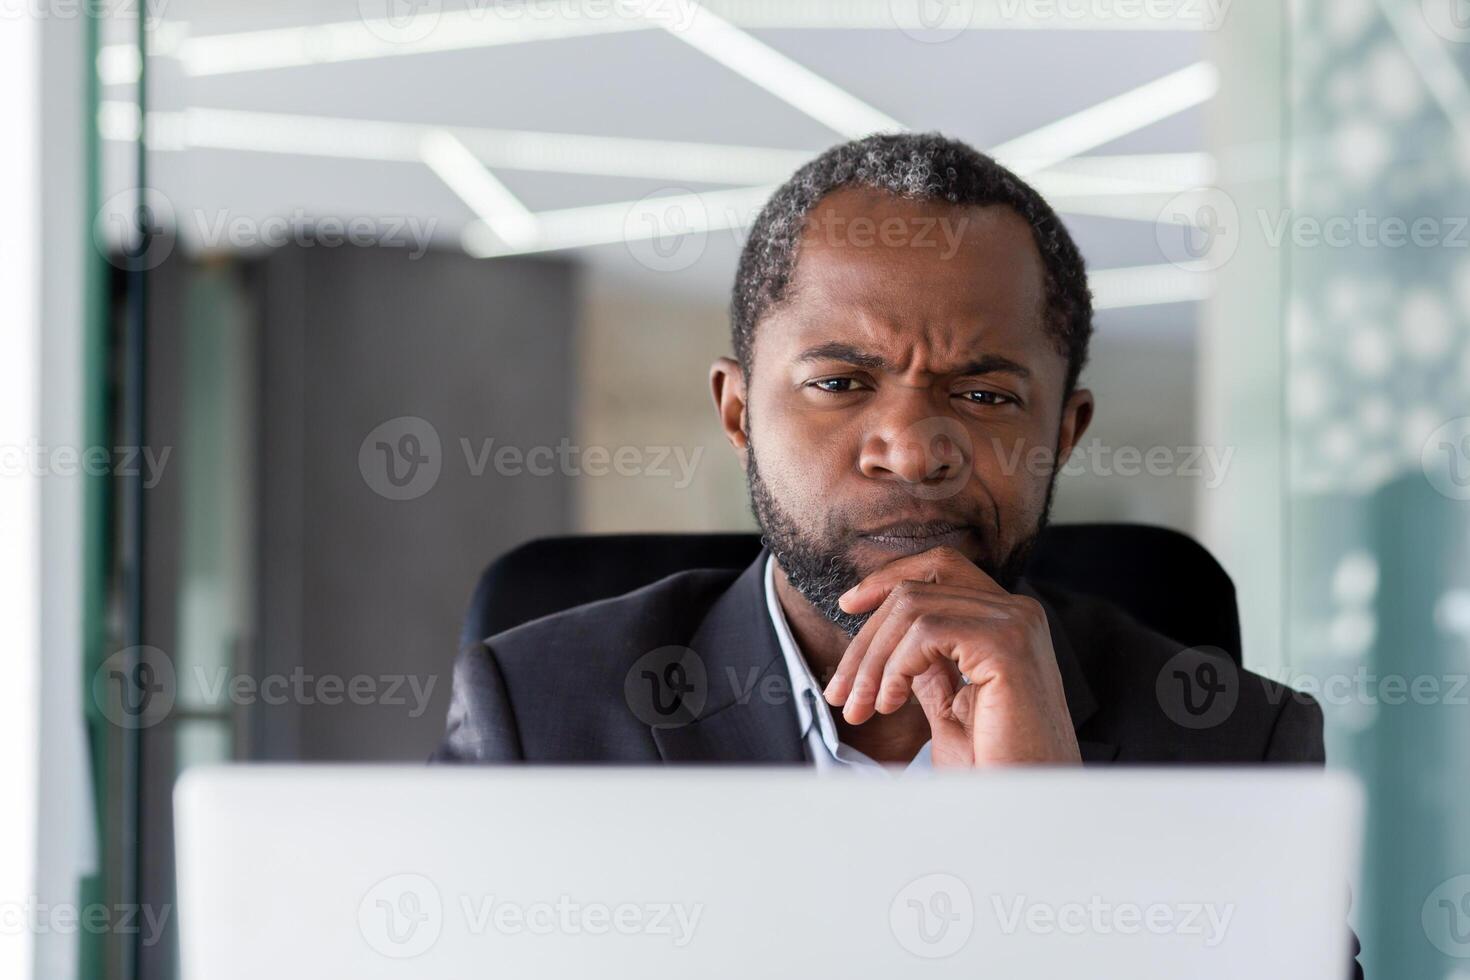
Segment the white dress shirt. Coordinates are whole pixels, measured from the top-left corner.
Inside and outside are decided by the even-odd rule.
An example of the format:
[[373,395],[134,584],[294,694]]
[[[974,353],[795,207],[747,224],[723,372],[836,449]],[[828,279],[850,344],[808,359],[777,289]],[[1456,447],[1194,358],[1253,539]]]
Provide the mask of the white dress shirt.
[[840,741],[832,712],[793,637],[775,589],[776,564],[774,557],[768,557],[765,573],[765,590],[768,609],[789,674],[798,715],[798,723],[808,758],[820,772],[845,770],[882,776],[893,773],[931,770],[931,742],[927,740],[907,766],[879,763],[858,750]]

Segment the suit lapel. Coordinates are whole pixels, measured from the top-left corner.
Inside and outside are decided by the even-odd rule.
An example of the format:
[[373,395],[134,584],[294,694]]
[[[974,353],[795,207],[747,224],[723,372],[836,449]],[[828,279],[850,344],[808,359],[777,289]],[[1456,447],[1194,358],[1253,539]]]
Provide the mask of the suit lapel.
[[712,607],[688,645],[704,661],[708,691],[703,710],[685,725],[653,727],[652,734],[659,752],[666,763],[777,763],[800,764],[806,761],[792,698],[790,681],[765,601],[764,566],[769,552],[765,548]]

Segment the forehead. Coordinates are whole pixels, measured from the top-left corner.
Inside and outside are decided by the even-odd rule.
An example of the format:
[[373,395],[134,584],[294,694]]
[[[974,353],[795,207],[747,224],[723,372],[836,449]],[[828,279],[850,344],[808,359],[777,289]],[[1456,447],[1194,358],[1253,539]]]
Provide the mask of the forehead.
[[1006,206],[962,207],[942,202],[910,200],[867,188],[844,188],[824,197],[807,216],[787,294],[757,335],[758,346],[800,349],[815,341],[838,339],[888,350],[921,348],[937,359],[967,358],[978,350],[1060,356],[1044,329],[1044,269],[1028,223]]

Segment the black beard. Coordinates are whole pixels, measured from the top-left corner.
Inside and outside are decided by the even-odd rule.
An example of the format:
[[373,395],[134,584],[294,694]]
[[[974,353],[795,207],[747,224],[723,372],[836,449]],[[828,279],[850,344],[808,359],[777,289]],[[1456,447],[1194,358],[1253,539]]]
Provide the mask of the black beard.
[[[779,563],[789,582],[817,611],[840,628],[850,637],[855,637],[872,615],[872,611],[860,614],[847,613],[838,606],[838,599],[864,577],[844,551],[830,549],[804,534],[793,519],[783,510],[760,475],[753,443],[747,434],[747,481],[753,513],[762,533],[762,541]],[[996,562],[982,558],[975,564],[1007,591],[1014,592],[1041,532],[1048,522],[1056,475],[1055,469],[1049,480],[1043,510],[1035,530],[1015,546],[1003,560]]]

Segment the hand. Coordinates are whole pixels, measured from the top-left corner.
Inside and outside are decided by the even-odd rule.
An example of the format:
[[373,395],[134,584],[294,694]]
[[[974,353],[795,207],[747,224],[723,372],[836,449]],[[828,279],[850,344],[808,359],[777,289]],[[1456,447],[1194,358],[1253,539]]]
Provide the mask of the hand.
[[1044,610],[1030,597],[1008,593],[956,549],[941,547],[893,561],[870,575],[839,599],[842,610],[856,614],[877,609],[847,648],[824,694],[830,704],[842,707],[847,722],[860,725],[876,713],[889,714],[901,708],[911,693],[918,698],[931,727],[933,761],[936,767],[1048,762],[1077,764],[1081,761]]

